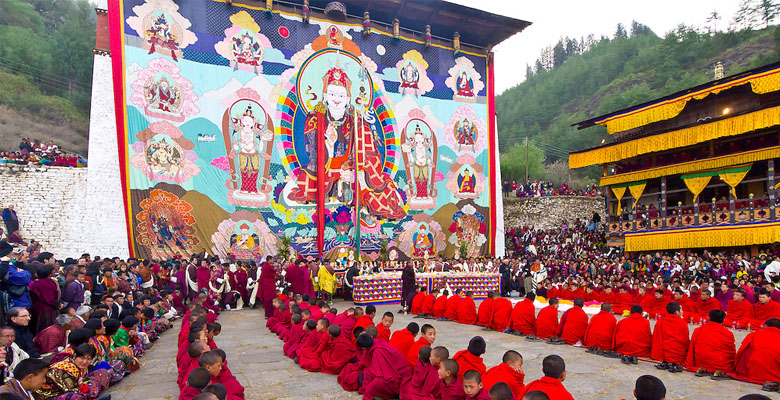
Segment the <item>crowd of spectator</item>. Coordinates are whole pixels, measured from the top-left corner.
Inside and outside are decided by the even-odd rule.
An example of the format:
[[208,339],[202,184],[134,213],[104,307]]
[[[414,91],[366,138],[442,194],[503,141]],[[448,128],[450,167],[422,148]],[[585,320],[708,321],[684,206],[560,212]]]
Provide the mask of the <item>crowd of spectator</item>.
[[510,183],[509,181],[505,180],[502,187],[504,197],[528,197],[551,196],[559,195],[580,196],[598,197],[603,195],[597,185],[593,184],[586,185],[584,189],[574,189],[569,187],[568,183],[564,182],[559,186],[554,185],[552,181],[532,181],[528,180],[525,185],[514,180]]
[[78,154],[64,152],[51,140],[47,141],[43,143],[36,139],[32,141],[27,138],[23,138],[19,145],[19,151],[0,151],[0,163],[23,165],[40,165],[70,167],[74,168],[87,166],[87,160]]

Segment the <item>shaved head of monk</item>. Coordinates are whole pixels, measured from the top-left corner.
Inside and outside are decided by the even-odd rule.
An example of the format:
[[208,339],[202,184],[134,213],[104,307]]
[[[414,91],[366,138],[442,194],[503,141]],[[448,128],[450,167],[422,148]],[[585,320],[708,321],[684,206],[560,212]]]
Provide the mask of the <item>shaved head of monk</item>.
[[511,390],[507,384],[503,382],[498,382],[490,388],[489,394],[490,400],[513,400],[513,395]]
[[634,395],[637,400],[661,400],[665,399],[666,389],[662,381],[657,377],[650,375],[642,375],[636,381]]
[[555,355],[550,355],[544,358],[542,368],[545,376],[559,380],[564,381],[566,377],[565,362],[561,356]]
[[528,392],[523,396],[523,400],[550,400],[549,396],[544,392],[540,391],[530,391],[532,392]]

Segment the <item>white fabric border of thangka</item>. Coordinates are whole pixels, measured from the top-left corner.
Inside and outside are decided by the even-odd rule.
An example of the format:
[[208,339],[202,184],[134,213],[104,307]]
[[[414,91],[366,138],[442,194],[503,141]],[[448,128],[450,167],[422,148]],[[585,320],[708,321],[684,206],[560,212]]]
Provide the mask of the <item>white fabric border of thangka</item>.
[[[583,309],[587,315],[593,315],[597,314],[601,311],[601,307],[600,303],[596,303],[594,302],[584,306]],[[559,305],[558,312],[564,312],[574,307],[571,301],[565,300],[559,300]],[[534,301],[534,305],[536,309],[541,309],[547,307],[548,303],[546,299],[538,297]],[[513,306],[519,302],[523,300],[523,298],[513,298],[509,300],[512,302]]]
[[494,252],[495,257],[506,257],[505,227],[504,222],[503,191],[500,163],[500,151],[498,151],[498,128],[496,115],[493,115],[495,128],[494,133],[494,141],[497,150],[495,155],[496,163],[496,172],[494,175],[493,189],[496,193],[496,201],[495,205],[496,209],[496,221],[493,222],[496,224],[495,243]]

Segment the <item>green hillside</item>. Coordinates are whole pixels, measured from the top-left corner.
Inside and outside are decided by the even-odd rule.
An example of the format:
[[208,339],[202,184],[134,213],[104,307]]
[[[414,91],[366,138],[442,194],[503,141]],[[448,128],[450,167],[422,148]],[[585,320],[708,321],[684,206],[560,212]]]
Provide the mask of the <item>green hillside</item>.
[[553,47],[546,49],[534,66],[528,66],[527,80],[497,96],[499,138],[503,179],[525,180],[525,137],[530,139],[529,171],[532,178],[546,178],[555,181],[570,180],[577,186],[592,182],[600,175],[597,167],[569,171],[565,164],[567,152],[597,145],[609,136],[603,126],[577,131],[571,124],[713,80],[715,64],[721,61],[728,75],[780,60],[780,27],[769,26],[762,29],[731,30],[726,32],[704,33],[695,27],[681,26],[661,38],[644,25],[634,22],[628,33],[620,24],[613,38],[562,39]]
[[18,150],[19,138],[24,137],[45,140],[52,139],[65,150],[86,155],[92,70],[92,51],[95,42],[96,16],[94,8],[87,0],[0,0],[0,151]]

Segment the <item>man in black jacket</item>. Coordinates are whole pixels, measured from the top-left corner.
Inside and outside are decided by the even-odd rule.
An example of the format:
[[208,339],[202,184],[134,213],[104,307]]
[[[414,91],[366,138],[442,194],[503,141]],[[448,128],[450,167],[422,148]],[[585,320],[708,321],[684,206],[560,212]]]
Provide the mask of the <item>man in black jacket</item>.
[[13,327],[15,331],[15,343],[32,358],[40,358],[40,355],[36,352],[33,340],[34,336],[29,327],[31,316],[27,309],[20,307],[14,307],[9,310],[8,314],[10,318],[9,326]]

